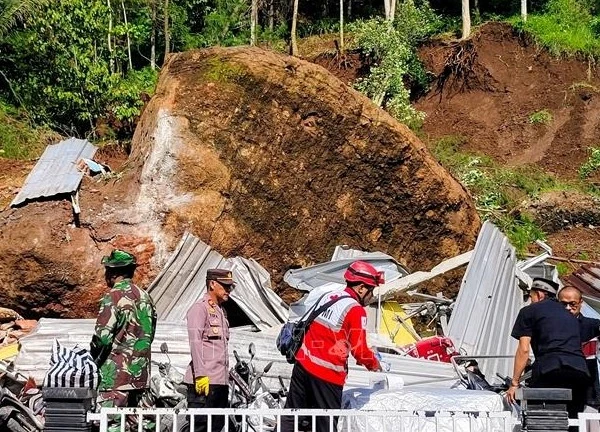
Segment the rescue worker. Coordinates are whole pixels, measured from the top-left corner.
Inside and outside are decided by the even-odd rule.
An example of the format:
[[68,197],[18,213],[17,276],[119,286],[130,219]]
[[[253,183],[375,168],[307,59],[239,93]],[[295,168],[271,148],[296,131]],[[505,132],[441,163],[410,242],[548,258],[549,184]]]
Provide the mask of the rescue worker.
[[585,357],[591,379],[590,385],[588,388],[586,400],[587,405],[596,408],[598,407],[598,398],[600,394],[600,385],[598,379],[598,366],[596,357],[598,341],[598,336],[600,336],[600,320],[587,317],[581,314],[581,310],[583,303],[582,293],[579,289],[573,286],[565,286],[559,291],[558,296],[560,303],[574,316],[578,319],[580,328],[580,335],[582,343],[582,350]]
[[[229,325],[225,311],[221,305],[229,299],[229,295],[235,285],[230,270],[218,269],[208,269],[206,279],[207,293],[188,310],[187,317],[187,325],[190,348],[192,359],[187,369],[184,380],[188,388],[187,398],[189,408],[226,408],[228,404],[228,351]],[[207,428],[207,416],[195,416],[195,432],[205,432]],[[212,416],[212,432],[221,431],[225,421],[224,416]]]
[[[382,370],[377,355],[367,346],[366,329],[367,318],[364,306],[371,302],[374,288],[384,282],[382,272],[378,272],[370,263],[355,260],[346,270],[344,276],[347,285],[345,289],[326,294],[318,302],[315,309],[335,299],[338,299],[317,317],[309,326],[304,337],[303,343],[296,356],[285,408],[334,409],[341,409],[342,393],[348,370],[348,359],[350,352],[359,365],[364,365],[368,370],[375,371]],[[316,432],[329,431],[329,417],[316,417]],[[282,416],[281,432],[294,431],[294,417]],[[337,419],[334,419],[333,430],[337,430]]]
[[514,368],[511,385],[506,395],[509,402],[515,402],[515,391],[519,386],[519,381],[529,359],[530,349],[532,349],[535,359],[532,368],[532,376],[529,386],[540,388],[568,388],[572,390],[572,399],[567,405],[569,417],[576,418],[578,413],[583,411],[589,378],[588,368],[581,350],[579,323],[556,299],[558,286],[554,281],[543,279],[534,279],[531,289],[531,304],[521,309],[515,322],[511,335],[519,341],[514,362]]
[[[108,256],[103,257],[101,262],[105,268],[105,279],[109,290],[100,301],[100,307],[92,340],[90,352],[100,370],[100,382],[97,403],[102,407],[138,407],[143,393],[148,387],[151,363],[151,346],[155,333],[157,318],[154,304],[150,295],[131,282],[136,268],[136,259],[132,254],[115,248]],[[109,419],[109,430],[120,430],[118,419]]]

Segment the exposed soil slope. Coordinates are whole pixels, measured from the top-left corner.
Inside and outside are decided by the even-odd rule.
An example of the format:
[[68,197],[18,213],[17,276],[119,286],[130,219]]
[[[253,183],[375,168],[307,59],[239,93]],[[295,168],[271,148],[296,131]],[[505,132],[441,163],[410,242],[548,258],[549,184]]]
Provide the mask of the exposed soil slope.
[[[438,79],[427,94],[416,101],[416,107],[428,114],[422,130],[433,139],[447,135],[459,135],[467,138],[464,150],[484,153],[507,165],[521,165],[534,164],[565,179],[577,176],[577,170],[587,158],[588,147],[600,145],[600,82],[597,69],[591,68],[588,63],[574,59],[556,59],[519,34],[508,24],[490,23],[480,28],[468,43],[457,44],[440,41],[431,42],[420,50],[420,56],[426,66]],[[449,56],[461,56],[474,66],[469,73],[444,67]],[[553,118],[546,124],[531,123],[529,115],[547,109]]]

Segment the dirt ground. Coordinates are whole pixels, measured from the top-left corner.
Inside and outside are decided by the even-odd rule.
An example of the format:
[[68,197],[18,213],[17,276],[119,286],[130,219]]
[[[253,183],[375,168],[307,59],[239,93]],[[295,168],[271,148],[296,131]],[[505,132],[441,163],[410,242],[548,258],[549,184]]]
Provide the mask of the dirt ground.
[[[442,87],[442,81],[435,82],[430,91],[416,102],[416,108],[428,113],[422,131],[432,139],[455,134],[467,139],[463,150],[481,153],[492,157],[505,165],[516,166],[532,164],[563,178],[575,178],[578,169],[587,159],[589,146],[597,146],[600,141],[600,81],[597,70],[586,62],[575,59],[556,59],[506,24],[490,23],[478,30],[469,45],[435,41],[421,48],[420,55],[427,68],[437,76],[443,75],[446,60],[451,53],[459,57],[458,49],[471,52],[475,73],[462,76],[450,75]],[[552,116],[548,124],[532,123],[529,116],[546,109]]]

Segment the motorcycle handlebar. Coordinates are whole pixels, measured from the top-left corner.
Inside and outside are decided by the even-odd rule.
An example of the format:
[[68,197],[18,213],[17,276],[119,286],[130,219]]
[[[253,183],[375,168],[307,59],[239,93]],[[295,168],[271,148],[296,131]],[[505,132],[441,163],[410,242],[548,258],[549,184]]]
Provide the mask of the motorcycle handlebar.
[[235,358],[238,363],[242,362],[241,361],[239,356],[236,350],[234,350],[233,353]]

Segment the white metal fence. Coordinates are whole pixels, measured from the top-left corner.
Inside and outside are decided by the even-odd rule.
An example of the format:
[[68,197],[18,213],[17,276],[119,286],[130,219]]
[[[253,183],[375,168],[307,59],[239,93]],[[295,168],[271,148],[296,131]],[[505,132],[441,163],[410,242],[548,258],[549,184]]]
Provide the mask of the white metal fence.
[[[88,419],[99,423],[101,432],[144,432],[148,431],[159,432],[170,432],[193,431],[196,421],[195,416],[204,415],[208,424],[207,430],[210,431],[216,416],[224,416],[225,424],[224,431],[237,430],[241,432],[283,432],[281,422],[282,416],[292,416],[294,420],[294,431],[305,430],[313,432],[327,432],[318,429],[316,420],[326,418],[330,431],[334,430],[334,422],[338,419],[337,431],[342,432],[490,432],[513,432],[519,430],[520,423],[507,412],[405,412],[383,411],[338,410],[230,409],[190,409],[184,410],[162,409],[103,408],[100,412],[88,414]],[[308,418],[309,426],[305,425]]]
[[600,432],[600,413],[587,413],[579,413],[577,423],[575,424],[579,426],[579,432]]

